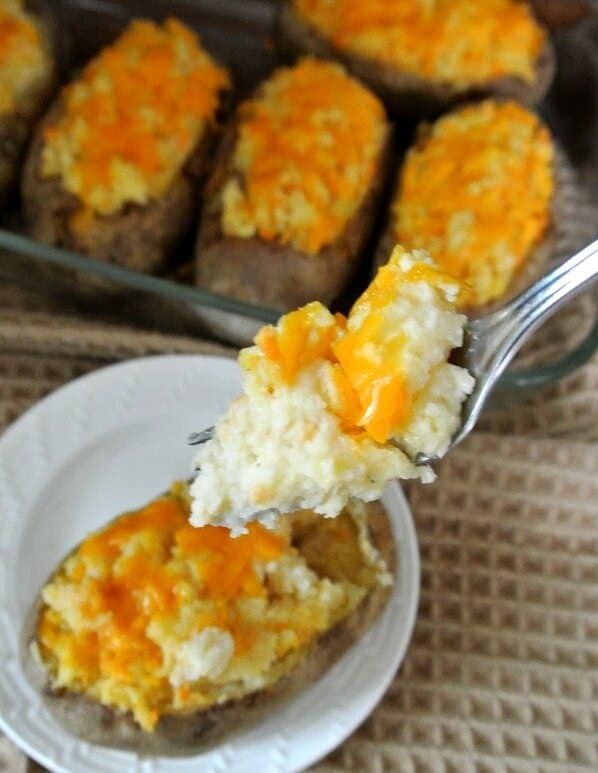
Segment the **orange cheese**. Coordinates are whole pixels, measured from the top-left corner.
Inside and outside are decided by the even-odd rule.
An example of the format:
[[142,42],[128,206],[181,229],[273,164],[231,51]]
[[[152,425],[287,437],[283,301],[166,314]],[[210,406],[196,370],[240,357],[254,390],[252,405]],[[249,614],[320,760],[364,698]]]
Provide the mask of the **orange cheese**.
[[149,21],[134,20],[113,45],[105,49],[85,67],[80,77],[63,91],[64,112],[57,122],[46,129],[43,156],[43,172],[45,176],[60,175],[65,188],[78,196],[87,208],[101,214],[115,213],[127,202],[143,204],[164,192],[191,153],[206,125],[214,121],[220,93],[229,83],[226,72],[214,64],[193,32],[175,19],[168,19],[161,26]]
[[285,381],[292,382],[299,371],[320,358],[332,359],[332,342],[338,334],[339,324],[342,330],[342,314],[332,315],[318,302],[314,302],[283,316],[276,328],[267,325],[261,329],[256,338],[256,343],[268,358],[280,366],[282,375]]
[[546,33],[535,20],[527,3],[511,0],[372,0],[363,3],[352,0],[293,0],[294,7],[300,18],[341,49],[391,65],[404,72],[464,88],[500,77],[516,76],[530,83],[534,78],[536,61],[546,39]]
[[[43,603],[38,623],[37,646],[54,687],[81,693],[111,708],[130,712],[145,730],[152,731],[162,715],[201,709],[253,693],[259,685],[267,687],[294,666],[297,650],[331,627],[357,604],[365,591],[349,581],[334,581],[310,568],[307,557],[293,546],[293,527],[270,531],[257,523],[250,523],[246,533],[233,539],[225,527],[208,526],[194,529],[188,522],[190,511],[187,486],[176,483],[169,494],[136,511],[127,513],[84,541],[64,562],[42,591]],[[352,523],[352,515],[345,513],[338,517]]]
[[25,10],[20,0],[3,0],[0,4],[0,114],[10,112],[16,108],[20,100],[44,78],[47,70],[50,66],[48,55],[43,46],[39,29]]
[[238,135],[232,165],[242,178],[229,180],[223,191],[222,227],[226,234],[241,237],[257,236],[315,254],[336,239],[358,207],[372,179],[387,129],[384,110],[378,99],[336,65],[306,58],[293,67],[278,70],[264,85],[259,95],[241,105]]
[[39,33],[35,25],[26,17],[11,13],[13,3],[0,4],[0,67],[9,59],[12,49],[20,45],[39,45],[40,41]]
[[[104,615],[105,621],[98,631],[82,630],[76,632],[63,628],[50,606],[44,609],[39,625],[39,642],[48,651],[68,650],[68,658],[83,685],[108,676],[132,685],[141,673],[146,680],[163,665],[161,651],[148,635],[148,628],[153,619],[174,618],[185,599],[177,589],[181,581],[187,579],[189,565],[194,565],[199,579],[197,586],[200,597],[211,601],[211,612],[197,617],[195,631],[214,625],[231,631],[237,648],[246,649],[251,639],[251,630],[242,625],[228,603],[231,599],[264,595],[264,587],[254,568],[254,560],[277,560],[289,545],[285,539],[257,524],[250,524],[246,535],[233,539],[226,528],[209,526],[197,530],[188,523],[188,507],[175,498],[162,498],[139,511],[122,516],[109,526],[83,542],[67,565],[64,580],[77,582],[85,599],[82,612],[92,620]],[[139,547],[132,550],[129,545],[136,539]]]
[[[200,710],[245,696],[274,683],[294,666],[304,647],[350,612],[363,596],[366,589],[346,579],[333,580],[310,565],[308,557],[294,547],[294,526],[270,532],[258,523],[248,524],[247,532],[233,539],[228,529],[218,526],[192,527],[188,522],[190,506],[187,487],[180,483],[173,486],[170,493],[133,512],[127,513],[84,541],[64,562],[43,589],[36,644],[54,688],[82,694],[111,708],[130,713],[146,731],[152,731],[162,715]],[[355,541],[355,560],[369,561]],[[347,512],[338,517],[352,525],[354,517]],[[317,520],[313,512],[299,516]]]
[[[456,297],[468,292],[453,276],[425,262],[415,262],[406,270],[399,269],[399,262],[406,250],[397,246],[388,264],[380,268],[374,280],[353,306],[348,321],[340,314],[333,316],[320,303],[315,302],[283,316],[276,327],[265,326],[255,339],[256,346],[266,360],[276,365],[282,382],[290,384],[314,363],[324,364],[330,387],[325,394],[328,406],[340,419],[343,432],[352,435],[366,434],[376,442],[383,443],[398,435],[412,417],[417,391],[411,386],[403,359],[408,343],[407,336],[394,326],[391,309],[401,293],[401,286],[407,283],[424,283],[433,288],[449,285],[454,288]],[[259,361],[249,349],[241,359],[241,365],[248,370],[259,366]]]
[[489,100],[479,104],[465,107],[438,120],[408,153],[401,175],[399,190],[393,208],[395,239],[410,249],[426,249],[443,269],[469,284],[472,291],[469,303],[481,304],[501,296],[515,273],[545,232],[550,220],[550,204],[554,191],[553,148],[549,132],[534,114],[514,102],[499,103]]

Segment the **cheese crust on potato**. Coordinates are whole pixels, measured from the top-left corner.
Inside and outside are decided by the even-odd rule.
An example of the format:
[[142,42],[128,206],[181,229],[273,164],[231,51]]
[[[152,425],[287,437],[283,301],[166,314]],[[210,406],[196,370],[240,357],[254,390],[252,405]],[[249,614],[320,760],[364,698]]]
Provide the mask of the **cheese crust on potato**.
[[166,191],[196,145],[206,125],[214,122],[221,91],[229,85],[228,76],[202,48],[196,34],[175,19],[168,19],[161,25],[142,20],[133,21],[113,45],[105,49],[85,67],[81,76],[63,90],[64,110],[57,120],[45,128],[41,170],[43,177],[59,177],[64,189],[76,196],[84,206],[82,220],[88,210],[101,215],[112,215],[129,203],[143,205]]
[[546,32],[536,21],[527,4],[516,0],[380,0],[359,3],[352,0],[293,0],[292,4],[296,14],[341,49],[395,67],[402,72],[464,88],[507,76],[515,76],[529,83],[534,80],[536,61],[546,41]]
[[205,191],[196,247],[196,284],[204,290],[286,312],[316,299],[330,304],[354,275],[370,237],[390,167],[392,129],[381,101],[340,66],[308,56],[289,67],[277,68],[236,111],[225,128]]
[[[77,252],[91,258],[148,273],[158,273],[169,267],[182,238],[192,224],[201,198],[201,183],[207,171],[211,151],[229,89],[229,74],[210,57],[193,31],[174,18],[158,23],[147,20],[133,20],[113,43],[99,52],[56,97],[36,128],[24,165],[21,184],[24,219],[28,235],[40,242]],[[70,281],[75,280],[86,293],[95,294],[98,287],[114,294],[115,286],[68,269],[49,267],[48,272]]]
[[31,93],[43,88],[53,65],[48,48],[44,43],[41,31],[33,17],[29,15],[20,0],[4,0],[0,4],[0,116],[13,112],[18,112],[23,99],[27,100]]
[[273,532],[256,523],[249,526],[246,534],[235,539],[222,527],[193,528],[188,522],[189,504],[186,484],[175,484],[169,493],[132,512],[123,515],[88,538],[67,557],[42,590],[33,651],[47,674],[51,691],[58,701],[74,697],[107,708],[124,722],[131,718],[143,731],[168,735],[168,722],[174,720],[187,726],[189,738],[197,740],[205,713],[211,711],[208,727],[218,712],[258,693],[263,694],[297,669],[325,634],[349,624],[343,639],[348,645],[365,624],[358,624],[358,609],[368,603],[383,608],[391,583],[393,540],[374,528],[381,515],[358,506],[344,512],[336,521],[325,521],[308,511],[293,514]]
[[376,0],[356,3],[352,0],[281,0],[277,16],[276,39],[281,55],[288,59],[308,54],[339,62],[380,96],[391,113],[397,116],[436,116],[450,106],[468,99],[478,99],[483,96],[500,96],[514,99],[526,105],[537,105],[548,91],[556,70],[556,59],[548,31],[536,21],[529,4],[523,0]]
[[431,253],[441,268],[469,285],[471,291],[466,299],[469,306],[480,306],[502,296],[515,275],[544,237],[551,222],[551,203],[555,192],[554,147],[549,131],[535,114],[517,103],[487,100],[481,103],[468,105],[444,116],[430,126],[423,126],[418,139],[406,155],[391,213],[390,242],[399,242],[409,249],[423,249]]
[[360,204],[363,190],[370,186],[388,130],[384,109],[379,100],[357,81],[347,75],[340,66],[306,57],[294,67],[280,69],[262,86],[259,94],[240,107],[238,133],[232,160],[232,169],[238,174],[228,181],[223,190],[222,228],[225,235],[245,238],[256,236],[314,254],[337,238]]

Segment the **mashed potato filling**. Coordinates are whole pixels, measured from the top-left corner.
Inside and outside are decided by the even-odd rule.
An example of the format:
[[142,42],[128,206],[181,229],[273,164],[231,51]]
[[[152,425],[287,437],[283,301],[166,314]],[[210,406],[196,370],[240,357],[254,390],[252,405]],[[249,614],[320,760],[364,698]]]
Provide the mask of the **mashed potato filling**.
[[440,119],[425,132],[407,155],[401,174],[398,194],[393,206],[394,238],[408,248],[428,250],[443,269],[467,283],[472,291],[467,301],[474,306],[501,297],[516,272],[545,233],[550,221],[550,205],[554,191],[553,146],[549,132],[535,114],[516,103],[488,101],[462,108]]
[[412,254],[397,246],[388,262],[353,307],[348,318],[332,314],[317,301],[283,317],[276,327],[266,326],[255,339],[256,346],[241,351],[239,360],[243,373],[243,393],[216,426],[215,437],[201,448],[195,462],[199,471],[191,489],[193,500],[191,522],[195,525],[222,524],[241,534],[252,519],[272,527],[278,513],[307,507],[326,516],[335,516],[353,499],[369,501],[379,498],[386,483],[393,478],[419,478],[428,483],[435,477],[430,467],[416,467],[410,459],[419,452],[442,456],[459,422],[461,402],[474,386],[468,371],[447,362],[451,350],[461,345],[466,318],[454,310],[462,289],[458,281],[440,271],[427,254],[418,250]]
[[369,0],[363,3],[352,0],[293,0],[293,5],[300,18],[343,50],[387,64],[409,74],[463,88],[485,83],[496,78],[515,76],[527,82],[534,81],[537,58],[546,40],[546,33],[536,21],[527,3],[516,0]]
[[363,200],[363,192],[370,187],[388,130],[384,109],[380,101],[356,80],[348,76],[340,66],[306,57],[293,67],[279,69],[261,88],[259,94],[242,105],[239,112],[238,136],[233,153],[232,166],[236,174],[225,184],[222,194],[222,228],[225,235],[248,238],[256,236],[314,254],[338,237]]
[[[53,688],[81,693],[121,712],[130,712],[143,729],[153,730],[162,715],[198,710],[242,696],[273,684],[296,664],[318,636],[349,614],[373,586],[391,582],[386,569],[368,536],[366,511],[357,507],[345,512],[331,528],[325,528],[321,519],[308,512],[296,513],[271,532],[256,524],[249,525],[245,535],[233,539],[227,529],[213,526],[197,529],[190,525],[187,487],[177,483],[170,493],[137,511],[127,513],[84,541],[65,561],[42,591],[43,606],[40,614],[37,639],[38,652],[50,676]],[[336,551],[324,567],[320,560],[333,543]]]
[[25,10],[21,0],[1,0],[0,5],[0,115],[12,112],[17,108],[21,99],[25,98],[43,82],[51,65],[48,53],[43,45],[39,29]]
[[56,122],[46,128],[41,170],[45,177],[60,176],[63,187],[81,200],[89,212],[105,215],[116,213],[127,203],[143,205],[164,193],[189,157],[207,125],[215,121],[220,92],[229,85],[228,76],[203,49],[196,34],[176,19],[168,19],[161,25],[145,20],[134,20],[113,45],[105,49],[85,67],[81,76],[63,90],[64,109]]

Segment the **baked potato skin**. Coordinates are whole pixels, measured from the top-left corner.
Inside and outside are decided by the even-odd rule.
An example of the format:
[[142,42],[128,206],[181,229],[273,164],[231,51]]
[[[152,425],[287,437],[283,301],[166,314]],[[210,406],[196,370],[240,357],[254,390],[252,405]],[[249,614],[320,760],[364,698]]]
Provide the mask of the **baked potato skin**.
[[531,0],[531,3],[538,18],[550,28],[568,27],[581,21],[592,13],[591,3],[587,0]]
[[[47,686],[45,673],[30,648],[27,669],[33,682],[42,689],[45,702],[51,711],[68,730],[88,741],[108,746],[138,750],[150,754],[185,755],[213,742],[230,731],[251,725],[270,712],[279,704],[313,683],[369,628],[381,613],[392,591],[391,587],[377,585],[352,613],[318,639],[307,654],[289,674],[271,687],[209,709],[185,714],[162,716],[153,733],[145,732],[134,722],[130,714],[120,714],[90,699],[68,692],[54,692]],[[390,523],[382,505],[377,502],[368,505],[368,526],[372,543],[378,550],[390,573],[394,575],[396,564],[395,544]],[[29,641],[34,642],[40,606],[39,602],[31,621]]]
[[200,288],[246,302],[282,311],[293,309],[314,300],[329,304],[337,297],[351,278],[361,260],[377,214],[377,208],[386,183],[391,153],[391,130],[389,125],[371,185],[357,211],[349,221],[341,235],[332,243],[323,248],[315,255],[259,238],[240,238],[227,236],[222,232],[220,194],[225,184],[233,175],[231,164],[238,131],[238,121],[234,117],[225,130],[216,154],[213,171],[205,189],[203,210],[195,249],[196,283]]
[[291,60],[300,55],[308,54],[341,62],[348,71],[363,81],[382,99],[392,114],[418,117],[433,116],[461,102],[488,96],[500,96],[513,99],[530,106],[536,105],[546,94],[553,80],[556,65],[553,47],[548,40],[538,58],[535,79],[530,85],[517,77],[504,77],[491,80],[482,85],[463,90],[458,89],[446,84],[425,79],[373,60],[343,51],[322,36],[312,27],[297,16],[293,10],[290,0],[283,0],[279,7],[276,26],[276,39],[279,50],[283,57]]
[[58,84],[58,68],[55,47],[55,29],[49,15],[40,13],[31,14],[40,32],[42,43],[48,56],[48,67],[43,77],[30,92],[22,97],[14,111],[0,116],[0,206],[4,204],[17,187],[21,172],[21,167],[28,140],[38,118],[43,111]]
[[61,97],[57,97],[37,128],[24,167],[22,179],[22,199],[25,224],[28,235],[41,242],[82,253],[98,260],[121,265],[142,272],[158,272],[166,267],[179,240],[193,223],[200,187],[217,128],[206,126],[198,143],[184,167],[164,194],[143,206],[128,204],[120,212],[108,216],[94,215],[84,229],[73,229],[72,218],[80,207],[79,198],[64,189],[58,177],[45,178],[41,174],[44,129],[57,121],[63,110]]

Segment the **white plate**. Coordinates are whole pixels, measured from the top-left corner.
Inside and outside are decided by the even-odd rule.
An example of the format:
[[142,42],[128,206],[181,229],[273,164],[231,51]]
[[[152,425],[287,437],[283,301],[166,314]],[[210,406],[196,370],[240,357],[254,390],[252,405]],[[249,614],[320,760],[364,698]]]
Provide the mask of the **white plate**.
[[0,728],[28,754],[53,771],[85,772],[132,771],[163,773],[190,771],[296,771],[308,766],[342,742],[375,707],[399,666],[411,635],[418,601],[419,569],[417,543],[408,506],[398,485],[391,485],[383,498],[392,521],[397,544],[398,571],[391,601],[377,624],[316,682],[257,725],[200,754],[188,758],[144,757],[133,753],[96,746],[73,737],[57,723],[25,676],[21,663],[20,641],[25,618],[43,582],[68,550],[119,512],[139,506],[165,489],[172,480],[190,474],[192,453],[185,443],[188,432],[210,426],[240,389],[238,366],[227,359],[196,356],[165,356],[138,360],[102,369],[67,385],[39,403],[11,427],[0,440]]

